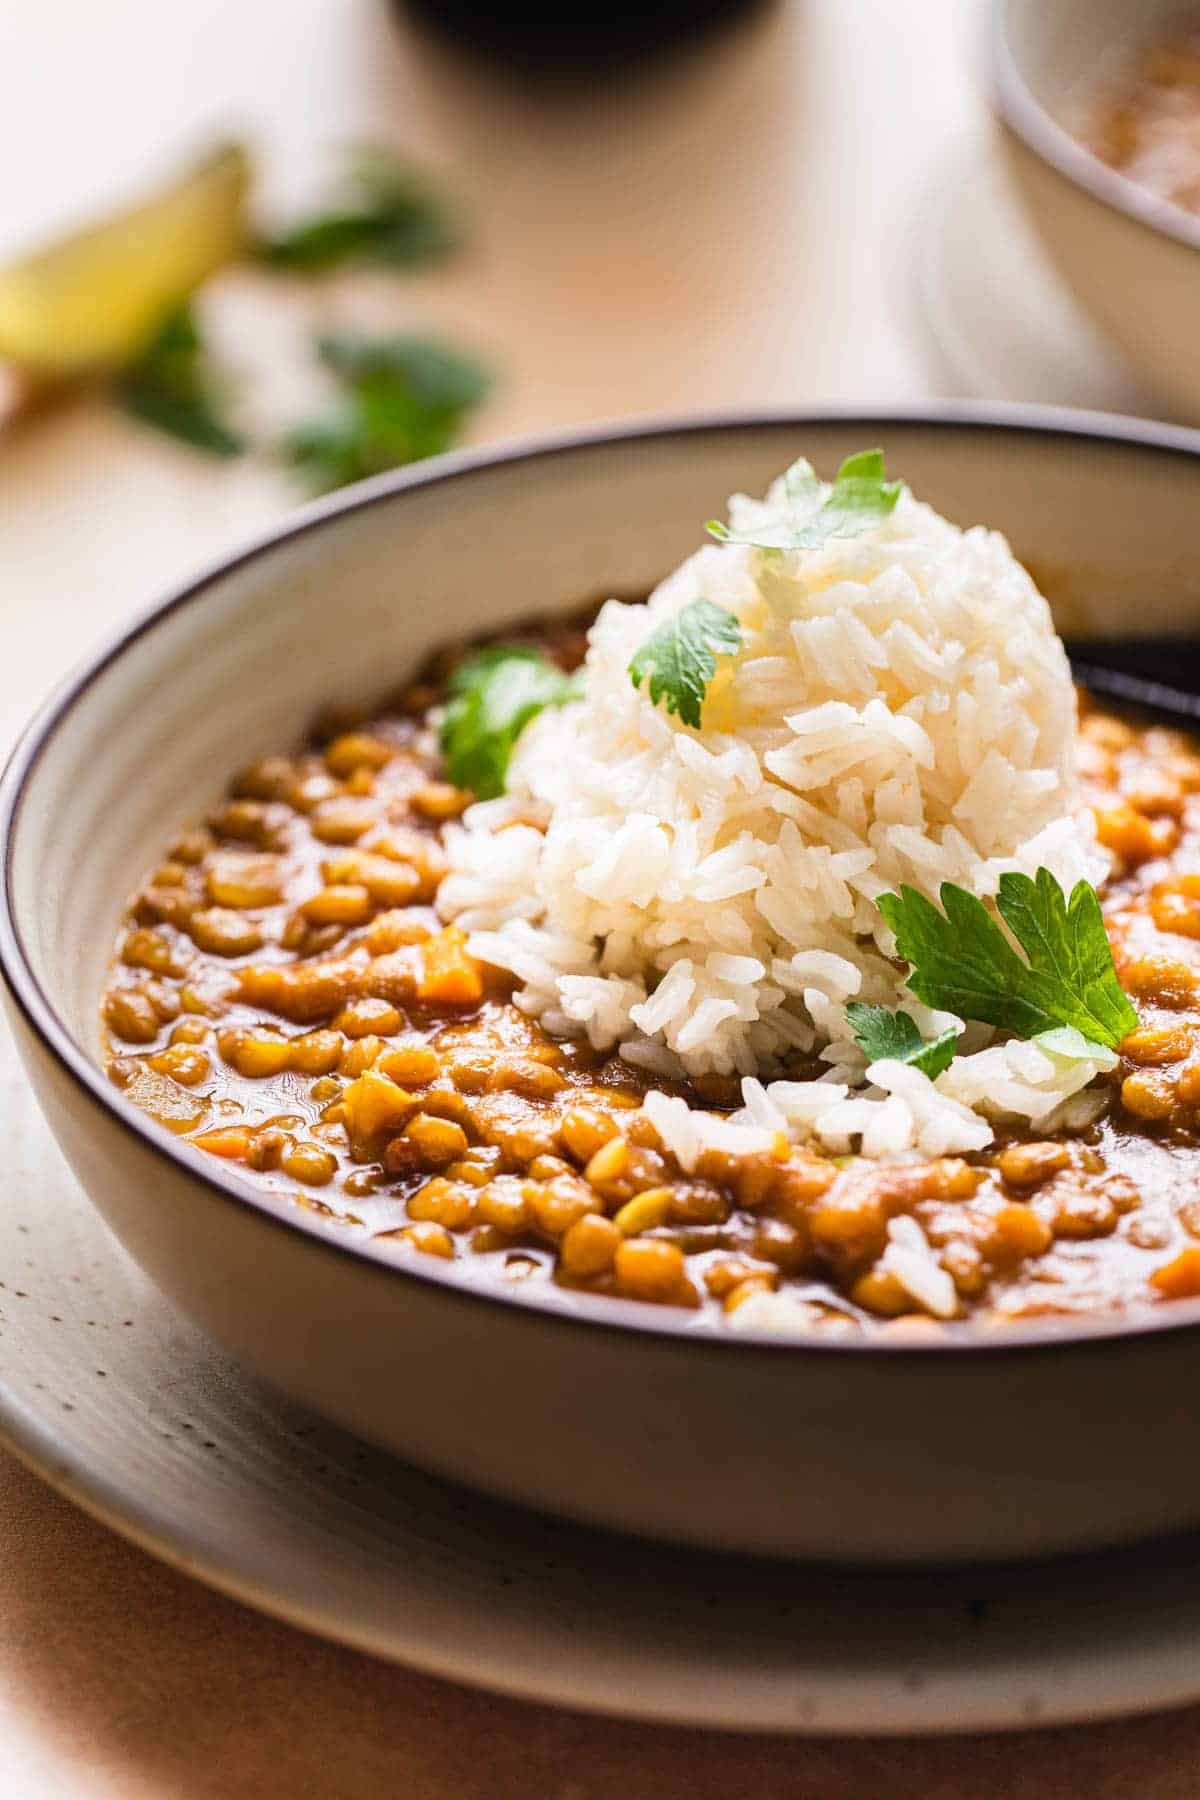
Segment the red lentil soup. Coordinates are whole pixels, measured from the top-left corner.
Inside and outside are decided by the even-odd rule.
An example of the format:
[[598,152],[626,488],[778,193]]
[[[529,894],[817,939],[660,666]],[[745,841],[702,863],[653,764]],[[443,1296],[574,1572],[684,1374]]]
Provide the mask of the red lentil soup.
[[1098,98],[1084,132],[1090,145],[1103,160],[1158,197],[1200,217],[1200,17],[1191,33],[1148,47],[1120,85]]
[[[1081,1134],[1036,1139],[1006,1134],[981,1155],[890,1167],[786,1144],[754,1156],[707,1152],[688,1174],[665,1151],[639,1107],[647,1082],[625,1062],[549,1036],[512,1004],[510,978],[475,961],[458,929],[442,926],[432,904],[445,864],[440,835],[471,799],[444,778],[427,720],[455,658],[449,653],[376,717],[327,717],[300,754],[265,756],[241,772],[200,824],[181,832],[128,904],[102,1008],[110,1078],[134,1103],[207,1156],[403,1258],[456,1260],[473,1279],[526,1287],[542,1283],[699,1311],[720,1330],[751,1297],[791,1289],[793,1321],[824,1333],[897,1335],[1150,1306],[1200,1294],[1200,1193],[1195,1180],[1200,1109],[1200,744],[1184,733],[1119,715],[1081,695],[1081,770],[1115,869],[1102,897],[1117,971],[1141,1016],[1109,1081],[1103,1117]],[[893,1217],[912,1215],[957,1289],[959,1323],[932,1321],[880,1261]],[[578,623],[530,634],[565,669],[580,662],[585,642]],[[739,1104],[736,1082],[714,1076],[680,1092],[715,1111]]]

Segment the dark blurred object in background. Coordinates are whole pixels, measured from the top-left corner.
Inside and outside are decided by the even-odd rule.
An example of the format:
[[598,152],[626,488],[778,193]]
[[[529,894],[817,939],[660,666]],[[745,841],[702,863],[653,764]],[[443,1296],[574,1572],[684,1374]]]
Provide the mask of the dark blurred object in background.
[[764,0],[652,0],[640,7],[576,4],[549,6],[528,0],[497,4],[484,0],[394,0],[397,8],[461,49],[498,57],[528,73],[577,78],[608,71],[646,54],[668,52],[683,47],[725,20],[760,9]]

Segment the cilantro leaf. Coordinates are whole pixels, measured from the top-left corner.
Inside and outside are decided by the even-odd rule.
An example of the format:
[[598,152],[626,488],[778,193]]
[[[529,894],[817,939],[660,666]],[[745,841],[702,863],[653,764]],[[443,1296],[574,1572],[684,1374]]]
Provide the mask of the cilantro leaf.
[[749,545],[768,550],[789,551],[818,549],[832,538],[853,538],[872,528],[892,512],[903,488],[902,482],[886,482],[883,451],[876,449],[857,453],[843,461],[828,494],[822,499],[822,485],[807,461],[797,461],[784,475],[787,508],[778,518],[746,531],[733,530],[716,519],[708,522],[707,529],[720,543]]
[[361,389],[375,383],[384,388],[401,381],[419,405],[431,411],[459,411],[480,401],[490,388],[490,378],[478,363],[435,340],[413,335],[377,339],[330,333],[318,340],[318,355],[337,377]]
[[384,150],[363,148],[352,152],[339,191],[328,208],[259,243],[259,257],[273,267],[314,274],[354,261],[374,261],[407,268],[443,259],[459,247],[459,231],[446,206],[416,171]]
[[1115,1048],[1137,1022],[1137,1015],[1118,982],[1095,889],[1081,880],[1067,899],[1050,870],[1039,868],[1035,879],[1012,871],[1001,876],[996,906],[1028,960],[1024,962],[980,899],[954,884],[945,882],[939,891],[943,912],[911,887],[878,897],[879,908],[896,938],[898,954],[912,966],[906,984],[923,1003],[994,1025],[1024,1039],[1059,1026],[1072,1026],[1091,1042]]
[[480,364],[430,339],[413,336],[366,340],[344,334],[324,337],[318,343],[318,357],[337,379],[343,391],[342,404],[327,417],[298,427],[283,441],[283,456],[306,477],[314,492],[326,492],[374,474],[441,453],[453,445],[470,411],[483,400],[490,387],[490,376]]
[[440,733],[440,746],[450,779],[459,787],[470,789],[478,799],[491,799],[503,793],[511,754],[524,727],[546,707],[564,704],[582,694],[582,670],[570,676],[531,647],[496,645],[471,654],[458,665],[447,683],[448,698]]
[[707,687],[715,673],[717,654],[735,654],[741,646],[741,627],[733,613],[704,599],[696,599],[659,627],[638,649],[627,667],[635,689],[649,676],[649,696],[655,705],[665,696],[668,713],[677,713],[683,723],[698,728]]
[[1072,1024],[1092,1041],[1115,1047],[1138,1023],[1137,1013],[1119,984],[1096,890],[1088,882],[1078,882],[1065,906],[1063,891],[1049,871],[1040,867],[1034,880],[1015,872],[1001,876],[997,904],[1002,917],[1027,953],[1032,968],[1042,967],[1082,1002],[1090,1018],[1104,1027],[1103,1035],[1076,1019],[1062,1019],[1061,1023]]
[[913,1065],[932,1080],[948,1066],[954,1055],[959,1033],[952,1026],[930,1041],[923,1040],[915,1022],[905,1011],[859,1002],[851,1002],[845,1006],[845,1014],[857,1042],[869,1061],[894,1060]]
[[224,420],[220,395],[208,364],[204,343],[191,308],[185,303],[169,312],[156,335],[117,383],[116,396],[125,410],[142,421],[209,454],[226,459],[239,455],[246,447],[244,439]]

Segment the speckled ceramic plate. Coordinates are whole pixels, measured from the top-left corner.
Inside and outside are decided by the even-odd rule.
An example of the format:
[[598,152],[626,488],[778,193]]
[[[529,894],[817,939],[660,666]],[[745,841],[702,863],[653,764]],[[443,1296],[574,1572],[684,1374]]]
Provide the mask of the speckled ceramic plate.
[[252,1605],[334,1639],[453,1678],[543,1700],[642,1718],[776,1732],[926,1732],[1090,1719],[1190,1701],[1200,1695],[1200,1542],[1189,1539],[1138,1552],[978,1573],[900,1575],[818,1570],[665,1550],[557,1524],[441,1484],[371,1450],[264,1389],[180,1318],[120,1249],[64,1167],[3,1036],[0,1099],[9,1136],[10,1171],[0,1215],[0,1429],[10,1445],[56,1487],[154,1554]]

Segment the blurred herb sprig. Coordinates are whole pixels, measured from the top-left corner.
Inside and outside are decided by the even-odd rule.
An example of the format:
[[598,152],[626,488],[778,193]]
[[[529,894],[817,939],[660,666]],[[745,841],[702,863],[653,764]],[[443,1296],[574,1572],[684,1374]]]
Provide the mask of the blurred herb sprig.
[[351,151],[339,188],[326,208],[258,242],[258,255],[267,266],[311,274],[325,271],[353,261],[370,261],[408,269],[447,258],[462,246],[459,225],[450,208],[419,173],[386,151],[360,146]]
[[190,304],[184,301],[168,314],[155,337],[116,382],[116,393],[120,404],[132,415],[194,447],[220,458],[234,458],[246,448],[246,439],[229,424],[225,416],[225,397],[214,371]]
[[329,416],[295,428],[282,442],[282,455],[316,493],[326,492],[374,474],[441,453],[453,444],[467,415],[487,396],[492,378],[480,363],[424,336],[403,336],[374,339],[337,333],[318,340],[318,356],[343,388],[341,401]]

